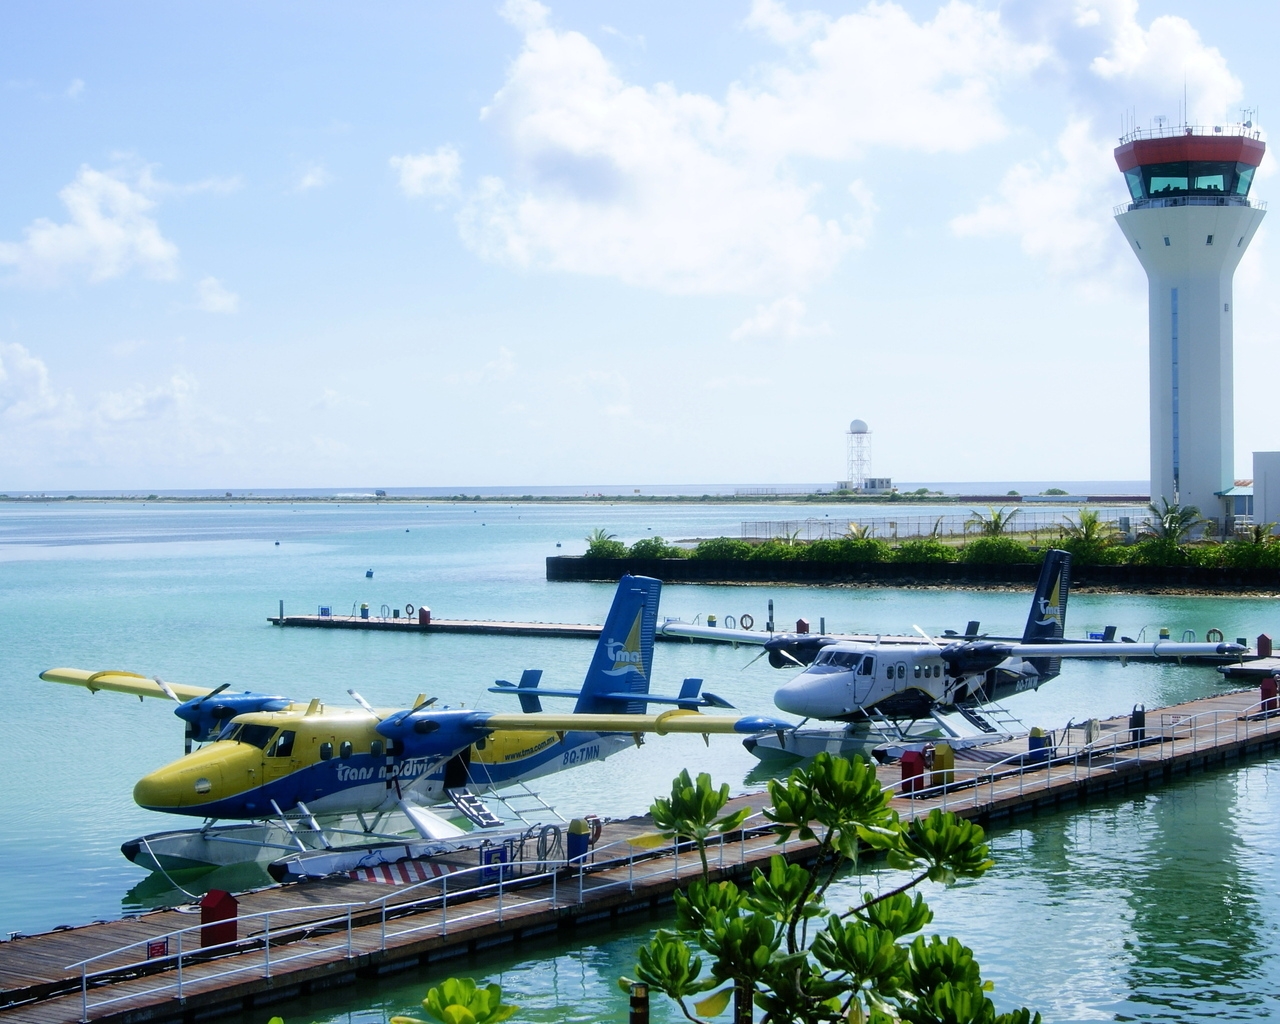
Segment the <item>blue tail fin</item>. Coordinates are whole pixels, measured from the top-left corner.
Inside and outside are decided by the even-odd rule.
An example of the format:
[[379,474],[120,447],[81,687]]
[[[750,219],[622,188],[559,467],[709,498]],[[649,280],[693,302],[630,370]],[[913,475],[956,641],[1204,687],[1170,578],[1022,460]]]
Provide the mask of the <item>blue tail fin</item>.
[[652,578],[624,575],[621,579],[574,711],[589,714],[609,713],[643,714],[647,707],[643,700],[629,701],[616,697],[618,693],[648,694],[650,683],[655,631],[662,582]]
[[[1065,616],[1071,581],[1071,553],[1053,548],[1046,554],[1023,636],[1023,643],[1041,643],[1060,639],[1064,636]],[[1061,658],[1038,658],[1030,661],[1038,670],[1042,682],[1059,674]]]

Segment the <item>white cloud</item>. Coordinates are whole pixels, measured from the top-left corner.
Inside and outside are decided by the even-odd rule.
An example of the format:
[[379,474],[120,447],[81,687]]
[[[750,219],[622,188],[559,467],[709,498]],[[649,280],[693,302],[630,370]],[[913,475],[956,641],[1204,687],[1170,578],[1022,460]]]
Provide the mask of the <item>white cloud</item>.
[[70,99],[78,99],[84,91],[85,83],[81,78],[75,78],[69,84],[65,92],[66,97]]
[[1072,120],[1058,137],[1054,153],[1016,165],[1005,174],[998,189],[998,198],[985,198],[975,211],[954,218],[950,224],[956,235],[986,237],[1009,234],[1017,236],[1024,253],[1045,260],[1053,272],[1071,275],[1087,275],[1109,267],[1112,257],[1122,249],[1110,212],[1117,196],[1119,177],[1112,154],[1112,141],[1094,137],[1088,120]]
[[[916,22],[896,4],[871,4],[860,13],[833,20],[810,12],[792,16],[780,3],[757,3],[748,22],[784,45],[808,38],[805,49],[763,75],[759,87],[732,86],[723,100],[661,84],[646,88],[625,82],[593,43],[580,33],[550,28],[545,6],[513,0],[503,8],[505,17],[525,33],[524,46],[484,116],[507,136],[517,165],[514,178],[483,177],[465,198],[459,219],[464,241],[487,258],[516,265],[614,277],[634,285],[681,293],[797,290],[825,277],[846,252],[864,241],[875,209],[865,185],[852,189],[852,202],[796,175],[796,158],[853,161],[874,145],[899,149],[964,150],[1003,135],[1007,130],[995,104],[995,93],[1003,80],[1024,74],[1045,58],[1043,47],[1019,45],[1003,32],[997,15],[954,1],[927,22]],[[426,159],[422,181],[457,181],[452,169],[440,171],[440,149],[435,157],[395,158],[405,192],[426,192],[408,161]]]
[[427,195],[445,195],[457,193],[461,167],[461,159],[457,149],[448,145],[442,145],[432,153],[392,157],[389,164],[399,172],[399,186],[407,196],[416,197]]
[[188,405],[196,386],[193,378],[183,372],[178,372],[161,384],[150,387],[140,384],[119,392],[106,392],[101,395],[96,410],[98,417],[107,423],[116,424],[130,422],[161,420]]
[[198,282],[196,308],[206,312],[232,314],[239,311],[239,296],[225,287],[218,279],[212,276],[207,276]]
[[311,164],[303,171],[296,185],[296,191],[303,192],[324,187],[333,180],[330,174],[321,164]]
[[42,217],[26,228],[23,242],[0,242],[0,264],[16,268],[14,278],[24,284],[53,284],[69,269],[86,271],[90,280],[96,282],[117,277],[136,267],[149,276],[162,279],[173,278],[177,273],[178,247],[164,237],[150,212],[156,204],[140,191],[114,175],[84,165],[75,180],[58,193],[70,217],[60,225]]
[[759,305],[754,315],[748,318],[732,331],[730,336],[732,340],[741,340],[754,337],[779,338],[791,340],[806,336],[831,333],[827,324],[812,326],[803,322],[808,306],[797,296],[792,293],[771,303]]
[[1176,93],[1180,99],[1184,85],[1188,99],[1187,119],[1192,123],[1214,124],[1229,118],[1243,94],[1242,84],[1231,72],[1218,48],[1204,45],[1197,30],[1185,18],[1169,15],[1156,17],[1145,30],[1137,20],[1138,0],[1085,0],[1078,5],[1077,24],[1099,26],[1107,38],[1107,52],[1096,57],[1089,66],[1092,72],[1104,80],[1117,82],[1130,89],[1138,85],[1164,97],[1166,102]]
[[55,417],[65,409],[70,399],[57,396],[50,385],[47,365],[19,343],[0,343],[0,420],[10,424],[22,424]]
[[488,361],[477,369],[461,373],[447,375],[445,379],[452,384],[464,383],[472,385],[483,383],[492,383],[513,377],[516,371],[516,363],[513,353],[504,346],[500,346],[496,357]]

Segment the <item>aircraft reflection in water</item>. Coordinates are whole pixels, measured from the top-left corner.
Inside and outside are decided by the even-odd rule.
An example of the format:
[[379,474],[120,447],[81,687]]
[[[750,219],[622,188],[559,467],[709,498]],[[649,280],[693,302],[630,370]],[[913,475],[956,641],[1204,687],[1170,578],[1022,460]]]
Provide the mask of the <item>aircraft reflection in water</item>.
[[[184,867],[232,863],[259,856],[236,847],[273,844],[271,835],[300,846],[301,831],[324,848],[348,835],[376,835],[383,816],[398,810],[426,840],[455,839],[465,832],[428,808],[446,802],[480,826],[497,826],[502,822],[476,795],[605,758],[641,740],[642,733],[749,734],[785,725],[770,718],[700,714],[698,707],[728,707],[714,696],[699,697],[700,680],[687,680],[678,698],[649,694],[654,637],[661,586],[657,579],[623,576],[572,714],[543,714],[534,693],[541,672],[526,672],[519,687],[506,687],[523,694],[523,712],[508,714],[442,707],[421,694],[408,708],[375,710],[351,690],[359,708],[337,708],[260,692],[228,693],[225,685],[213,690],[150,679],[129,672],[52,669],[41,674],[44,680],[176,701],[175,714],[186,723],[188,754],[137,781],[133,797],[142,808],[208,819],[201,830],[147,837],[124,845],[125,855],[144,866]],[[214,821],[229,819],[259,823],[241,827],[221,845],[207,841]],[[337,829],[335,821],[357,815],[359,829]],[[646,714],[647,704],[673,705],[661,714]],[[205,744],[190,753],[192,742]]]
[[744,741],[761,759],[809,757],[823,750],[844,753],[866,751],[884,741],[905,739],[914,723],[928,719],[931,730],[959,735],[941,716],[956,711],[991,738],[1010,717],[995,702],[1034,689],[1059,675],[1063,658],[1176,659],[1191,657],[1230,658],[1244,653],[1244,646],[1226,643],[1063,641],[1063,631],[1070,586],[1071,554],[1054,549],[1046,554],[1021,642],[974,638],[933,640],[921,631],[923,641],[907,637],[877,637],[874,641],[798,633],[770,634],[665,621],[658,629],[665,635],[763,646],[774,667],[797,666],[805,670],[776,690],[774,697],[778,709],[810,719],[847,723],[844,728],[770,731]]

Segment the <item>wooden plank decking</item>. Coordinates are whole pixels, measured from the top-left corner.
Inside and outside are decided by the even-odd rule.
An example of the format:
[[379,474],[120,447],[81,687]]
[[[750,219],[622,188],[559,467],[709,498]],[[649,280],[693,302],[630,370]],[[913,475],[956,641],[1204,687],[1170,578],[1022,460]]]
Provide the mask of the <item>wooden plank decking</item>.
[[[699,870],[695,854],[667,849],[650,858],[613,861],[581,874],[567,869],[526,888],[509,887],[442,908],[438,900],[407,911],[403,905],[423,897],[424,889],[400,889],[344,878],[271,888],[241,896],[241,949],[233,955],[183,964],[181,1001],[176,970],[131,970],[117,977],[102,973],[88,989],[89,1020],[119,1022],[190,1020],[212,1012],[253,1008],[301,994],[506,943],[519,943],[553,931],[658,905]],[[1074,752],[1045,766],[958,759],[952,783],[892,801],[904,818],[940,807],[986,823],[1041,808],[1063,806],[1130,786],[1152,786],[1229,761],[1267,755],[1280,747],[1280,715],[1258,713],[1256,690],[1219,695],[1147,713],[1145,738],[1131,745],[1127,717],[1101,722],[1101,738],[1084,749],[1082,728],[1054,737]],[[82,1019],[81,974],[67,965],[197,923],[191,915],[171,910],[0,943],[0,1024],[69,1024]],[[745,873],[780,850],[770,835],[754,835],[712,850],[713,871],[727,878]],[[624,841],[652,828],[645,817],[607,823],[596,852],[633,850]],[[116,970],[143,958],[137,948],[93,964],[94,972]],[[262,919],[243,918],[273,910],[269,956],[262,940]],[[995,752],[1016,756],[1026,751],[1026,738],[1006,742]],[[901,785],[899,766],[877,769],[885,786]],[[791,859],[805,859],[812,844],[790,843],[783,852]],[[759,809],[763,797],[755,793],[733,801]],[[344,911],[323,910],[336,904],[352,906],[350,928]]]

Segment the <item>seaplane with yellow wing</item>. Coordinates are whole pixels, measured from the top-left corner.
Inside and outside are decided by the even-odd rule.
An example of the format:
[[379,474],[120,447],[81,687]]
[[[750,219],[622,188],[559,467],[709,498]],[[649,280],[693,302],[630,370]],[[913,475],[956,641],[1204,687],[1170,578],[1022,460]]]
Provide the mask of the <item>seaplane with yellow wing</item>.
[[[620,582],[573,713],[543,713],[538,695],[566,695],[539,689],[540,671],[526,671],[519,685],[500,682],[496,689],[521,696],[519,714],[446,707],[423,695],[404,708],[376,709],[351,690],[356,707],[332,707],[317,699],[299,701],[280,694],[207,689],[119,671],[47,670],[40,677],[47,681],[174,701],[176,716],[185,723],[187,754],[137,780],[133,799],[145,809],[205,819],[202,827],[140,837],[121,848],[129,859],[152,870],[218,866],[249,860],[280,860],[284,851],[296,862],[282,876],[295,878],[297,854],[314,855],[304,874],[336,871],[369,844],[405,843],[403,823],[421,840],[413,854],[420,856],[464,845],[471,832],[454,822],[465,818],[478,832],[505,824],[480,798],[552,773],[598,761],[641,742],[644,734],[752,734],[786,725],[766,717],[704,714],[699,709],[730,707],[712,694],[699,695],[701,680],[687,680],[678,697],[656,696],[649,689],[661,582],[627,575]],[[647,713],[651,704],[672,706],[656,714]]]
[[[1247,648],[1234,643],[1064,639],[1064,626],[1071,581],[1071,553],[1052,549],[1046,554],[1021,639],[976,637],[978,623],[971,623],[966,636],[933,638],[917,627],[920,636],[859,638],[826,634],[752,632],[666,621],[659,628],[666,636],[760,646],[776,668],[792,666],[803,670],[773,693],[778,710],[803,717],[801,724],[781,730],[771,728],[743,742],[761,760],[799,760],[822,751],[834,753],[877,753],[887,744],[893,750],[914,738],[946,737],[953,745],[1007,738],[1007,728],[1025,729],[999,702],[1033,690],[1060,675],[1063,659],[1170,660],[1226,660],[1240,657]],[[966,740],[947,716],[957,714],[979,732]],[[834,723],[825,727],[805,727],[810,720]]]

